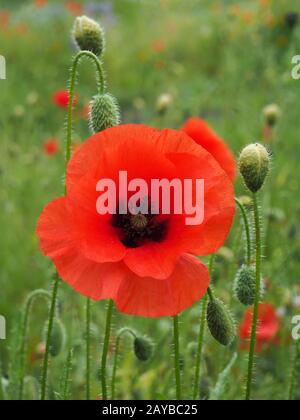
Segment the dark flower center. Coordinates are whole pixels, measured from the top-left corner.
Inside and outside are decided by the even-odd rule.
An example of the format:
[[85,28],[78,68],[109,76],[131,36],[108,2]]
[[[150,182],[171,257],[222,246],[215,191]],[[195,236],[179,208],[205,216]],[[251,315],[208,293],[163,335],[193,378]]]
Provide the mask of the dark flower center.
[[129,213],[124,215],[120,214],[113,215],[112,224],[119,231],[122,243],[129,248],[136,248],[142,246],[147,242],[161,242],[165,237],[167,230],[167,221],[158,221],[157,216],[140,214],[134,215]]

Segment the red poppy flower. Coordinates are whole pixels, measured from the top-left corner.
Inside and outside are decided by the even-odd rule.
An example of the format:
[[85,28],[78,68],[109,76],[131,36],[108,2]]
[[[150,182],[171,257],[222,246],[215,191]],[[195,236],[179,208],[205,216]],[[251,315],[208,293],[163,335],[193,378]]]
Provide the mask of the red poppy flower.
[[[265,343],[272,343],[276,342],[276,336],[280,328],[280,324],[278,316],[275,309],[271,304],[265,303],[261,303],[259,306],[258,318],[257,339],[257,351],[261,351]],[[249,340],[251,336],[252,323],[253,317],[253,309],[248,309],[245,314],[244,319],[240,327],[240,337],[244,340]]]
[[[175,315],[190,306],[204,295],[209,284],[209,276],[206,266],[196,257],[215,253],[223,244],[230,230],[235,211],[233,185],[211,155],[181,131],[167,130],[157,130],[141,125],[124,125],[108,129],[93,136],[79,147],[73,155],[68,165],[66,179],[67,195],[53,201],[45,207],[38,222],[37,231],[44,254],[52,259],[60,276],[78,292],[95,300],[112,298],[121,312],[138,316],[154,317]],[[127,171],[129,181],[137,178],[144,179],[149,186],[153,179],[181,179],[205,179],[205,212],[204,221],[201,225],[191,226],[186,225],[186,214],[175,214],[172,210],[170,215],[134,216],[130,213],[100,216],[96,209],[96,202],[100,195],[96,191],[97,181],[104,179],[113,180],[120,192],[119,171]]]
[[43,150],[46,155],[54,155],[58,152],[59,148],[59,143],[57,139],[49,139],[43,146]]
[[[69,103],[69,92],[65,90],[60,90],[56,92],[55,92],[53,96],[53,103],[59,107],[63,108],[67,108]],[[78,101],[77,95],[76,97],[75,95],[73,103],[75,107]]]
[[65,6],[66,10],[68,10],[71,14],[75,16],[79,16],[83,14],[83,8],[81,4],[75,1],[70,0],[65,2]]
[[200,145],[205,148],[208,152],[212,154],[217,161],[233,182],[236,177],[236,165],[235,160],[232,153],[223,140],[209,127],[205,121],[199,118],[189,118],[183,127],[183,131],[187,134]]
[[34,2],[36,6],[36,7],[41,8],[47,5],[48,1],[49,0],[35,0]]

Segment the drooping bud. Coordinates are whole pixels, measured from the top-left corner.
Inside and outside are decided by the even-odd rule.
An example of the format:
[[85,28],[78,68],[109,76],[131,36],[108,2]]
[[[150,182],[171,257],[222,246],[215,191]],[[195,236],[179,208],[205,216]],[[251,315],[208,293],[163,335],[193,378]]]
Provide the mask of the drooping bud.
[[61,321],[59,319],[55,318],[53,322],[53,326],[52,333],[50,341],[50,355],[53,357],[57,357],[63,350],[65,345],[66,339],[66,335],[65,328]]
[[104,32],[100,25],[95,21],[91,19],[86,16],[82,16],[76,18],[74,23],[73,34],[74,39],[79,49],[84,50],[90,51],[97,56],[101,56],[104,50],[105,43]]
[[239,161],[239,165],[240,171],[244,179],[246,185],[249,190],[254,193],[258,192],[263,186],[269,171],[270,163],[270,157],[268,152],[266,148],[257,142],[256,144],[252,144],[243,149],[241,153]]
[[136,336],[134,340],[134,349],[135,355],[140,361],[145,362],[149,360],[152,356],[153,352],[153,344],[149,339],[144,337]]
[[222,301],[216,298],[215,298],[209,302],[207,309],[207,321],[209,329],[211,333],[215,340],[219,342],[221,345],[226,346],[230,345],[234,340],[236,336],[235,329],[235,324],[233,318],[228,309]]
[[255,300],[256,286],[256,271],[254,266],[243,265],[238,272],[234,284],[234,292],[237,299],[243,304],[247,306],[253,305]]
[[270,127],[274,127],[278,121],[281,115],[281,111],[278,105],[274,104],[269,104],[271,105],[267,105],[263,110],[263,113],[266,124]]
[[119,107],[116,98],[110,94],[106,93],[107,94],[97,95],[92,99],[90,106],[90,120],[89,118],[90,127],[93,133],[97,133],[114,126],[119,125],[120,121],[120,116]]

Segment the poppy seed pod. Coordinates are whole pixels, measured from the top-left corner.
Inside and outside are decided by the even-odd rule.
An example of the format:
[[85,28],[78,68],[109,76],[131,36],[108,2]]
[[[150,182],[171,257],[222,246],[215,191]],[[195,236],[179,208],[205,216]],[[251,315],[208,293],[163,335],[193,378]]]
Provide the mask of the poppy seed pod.
[[148,361],[151,357],[153,352],[153,346],[152,342],[148,339],[144,337],[139,337],[137,336],[134,340],[134,349],[135,355],[139,360],[144,362]]
[[91,130],[95,134],[104,130],[111,127],[119,125],[120,121],[120,116],[119,107],[116,98],[109,94],[95,95],[91,102],[90,113],[90,117],[89,121]]
[[246,185],[249,190],[254,193],[258,192],[263,186],[267,176],[269,172],[270,164],[270,157],[268,152],[266,148],[260,144],[256,143],[257,144],[252,144],[243,149],[240,156],[239,163],[239,168],[242,175],[244,179]]
[[97,56],[101,56],[103,54],[105,43],[104,32],[100,25],[95,21],[91,19],[86,16],[76,17],[74,24],[73,33],[73,37],[77,45],[80,50],[85,50],[90,51]]
[[237,273],[234,285],[234,292],[237,299],[243,304],[247,306],[253,305],[255,299],[256,283],[256,272],[255,267],[251,266],[243,265]]
[[207,309],[207,321],[210,332],[214,339],[224,346],[230,345],[234,340],[236,336],[235,329],[235,324],[231,314],[228,309],[222,301],[215,298],[209,302]]
[[266,123],[269,127],[274,127],[278,121],[281,115],[281,110],[278,105],[274,104],[269,104],[271,105],[267,105],[263,110],[263,113]]

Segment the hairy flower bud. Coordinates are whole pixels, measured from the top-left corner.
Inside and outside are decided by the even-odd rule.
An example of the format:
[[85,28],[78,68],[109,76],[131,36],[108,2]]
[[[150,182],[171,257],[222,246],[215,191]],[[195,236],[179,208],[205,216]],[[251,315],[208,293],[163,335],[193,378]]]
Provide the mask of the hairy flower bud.
[[139,360],[144,362],[148,361],[151,357],[153,352],[153,345],[151,341],[148,338],[142,337],[137,336],[134,340],[134,349],[135,355]]
[[93,133],[97,133],[106,129],[120,124],[120,115],[119,108],[116,98],[109,94],[103,94],[101,95],[97,95],[92,99],[90,109],[90,117],[89,121],[90,123],[90,127]]
[[76,45],[82,50],[86,50],[90,51],[96,55],[101,56],[104,50],[105,41],[104,38],[104,32],[100,25],[95,21],[91,19],[86,16],[76,17],[73,30],[73,35]]
[[263,110],[264,120],[265,118],[266,124],[270,127],[274,127],[278,121],[281,115],[281,111],[278,105],[274,104],[269,104],[271,105],[267,105]]
[[236,336],[235,329],[235,324],[231,314],[228,309],[222,301],[215,298],[209,302],[207,309],[207,321],[209,329],[214,339],[224,346],[230,345],[234,340]]
[[243,304],[247,306],[250,306],[254,304],[256,288],[256,272],[255,267],[251,266],[243,265],[237,273],[234,285],[234,292],[237,299]]
[[270,157],[268,152],[266,148],[260,144],[256,143],[257,144],[252,144],[243,149],[241,153],[239,161],[239,165],[240,171],[244,179],[246,185],[249,190],[254,193],[258,192],[263,186],[267,176],[269,172],[270,162]]

